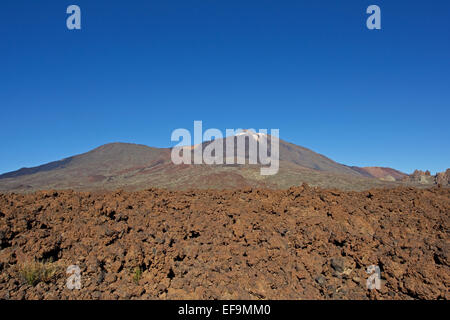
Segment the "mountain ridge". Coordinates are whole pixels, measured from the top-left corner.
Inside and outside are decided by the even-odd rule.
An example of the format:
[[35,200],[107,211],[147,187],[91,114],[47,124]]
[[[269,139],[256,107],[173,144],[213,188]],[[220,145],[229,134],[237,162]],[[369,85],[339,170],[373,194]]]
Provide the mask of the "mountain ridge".
[[[31,168],[23,168],[0,175],[0,192],[25,192],[46,189],[73,189],[78,190],[125,189],[136,190],[154,187],[171,189],[255,187],[264,187],[278,189],[307,183],[313,186],[351,190],[360,190],[376,187],[395,186],[407,183],[397,181],[397,176],[403,178],[407,175],[395,169],[373,167],[378,169],[363,168],[341,164],[323,155],[301,146],[279,139],[280,168],[278,174],[271,176],[260,176],[259,171],[260,165],[239,164],[231,165],[198,165],[188,164],[174,165],[171,160],[171,153],[174,148],[155,148],[140,144],[117,142],[105,144],[86,152]],[[213,141],[207,141],[196,147],[204,148]],[[383,173],[391,173],[392,179],[384,179]],[[246,159],[250,154],[250,148],[246,145]],[[227,139],[236,138],[236,136],[222,138],[224,145]],[[192,152],[194,147],[181,147]]]

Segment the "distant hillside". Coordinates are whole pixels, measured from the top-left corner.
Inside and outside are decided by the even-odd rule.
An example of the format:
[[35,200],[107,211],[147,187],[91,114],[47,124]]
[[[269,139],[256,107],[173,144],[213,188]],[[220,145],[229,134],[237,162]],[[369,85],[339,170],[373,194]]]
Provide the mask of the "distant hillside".
[[368,177],[371,177],[381,179],[388,181],[400,181],[408,177],[408,175],[395,169],[382,167],[350,167],[354,170]]

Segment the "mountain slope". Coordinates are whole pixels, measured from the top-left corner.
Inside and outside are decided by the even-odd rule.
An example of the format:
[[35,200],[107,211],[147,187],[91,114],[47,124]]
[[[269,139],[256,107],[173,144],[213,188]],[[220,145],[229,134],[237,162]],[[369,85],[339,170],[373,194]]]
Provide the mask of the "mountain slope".
[[0,175],[0,179],[11,178],[16,178],[49,172],[61,171],[70,172],[77,174],[106,174],[134,167],[139,167],[167,157],[169,149],[164,149],[152,148],[142,145],[123,143],[111,143],[99,147],[89,152],[32,168],[23,168],[16,171],[7,173]]
[[[309,149],[279,139],[279,158],[281,162],[294,164],[301,167],[327,172],[339,174],[347,174],[355,176],[365,176],[365,175],[352,168],[334,161]],[[246,130],[238,135],[215,140],[220,144],[221,143],[224,151],[223,156],[225,160],[226,154],[226,145],[230,140],[234,140],[234,154],[237,154],[238,137],[244,137],[246,141],[245,150],[245,158],[248,159],[252,154],[253,156],[252,150],[249,146],[251,140],[258,141],[259,137],[264,134],[251,132]],[[268,147],[268,154],[271,155],[271,136],[266,134]],[[201,147],[204,148],[213,142],[207,141]],[[258,150],[254,158],[258,159],[259,164]],[[197,146],[194,148],[201,148]]]
[[400,181],[408,177],[408,175],[395,169],[383,167],[350,167],[354,170],[357,171],[366,176],[375,178],[382,179],[389,181]]
[[170,159],[170,149],[164,149],[152,148],[141,145],[122,143],[112,143],[97,148],[89,152],[71,157],[33,168],[25,168],[12,172],[0,175],[0,190],[19,189],[67,188],[79,188],[87,187],[91,184],[97,188],[105,184],[108,185],[108,180],[116,176],[125,175],[127,171],[132,171],[141,167],[156,165]]

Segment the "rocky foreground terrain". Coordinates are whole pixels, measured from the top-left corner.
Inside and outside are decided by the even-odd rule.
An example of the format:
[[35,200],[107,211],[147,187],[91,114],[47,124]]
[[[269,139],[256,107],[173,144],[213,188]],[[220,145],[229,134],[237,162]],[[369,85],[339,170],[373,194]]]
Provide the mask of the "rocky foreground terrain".
[[[0,194],[0,299],[7,299],[450,299],[449,238],[450,189],[441,187],[429,189],[406,188],[380,189],[358,192],[316,189],[304,185],[286,190],[240,189],[225,191],[167,191],[155,189],[135,192],[99,192],[49,191],[30,194]],[[371,265],[380,266],[382,279],[381,290],[366,289],[366,268]],[[81,272],[81,289],[68,290],[66,269],[70,265],[78,265]]]

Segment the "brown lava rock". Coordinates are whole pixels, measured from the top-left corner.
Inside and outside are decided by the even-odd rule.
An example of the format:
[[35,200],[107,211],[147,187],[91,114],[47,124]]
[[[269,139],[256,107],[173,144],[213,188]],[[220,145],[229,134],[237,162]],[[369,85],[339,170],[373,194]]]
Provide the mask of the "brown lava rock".
[[[348,192],[311,188],[305,185],[282,191],[259,189],[212,191],[169,191],[153,189],[136,192],[103,192],[43,191],[30,194],[0,194],[0,299],[449,299],[449,232],[450,188],[416,189],[412,188],[378,189],[362,192]],[[381,268],[382,288],[370,291],[366,287],[366,267],[376,265]],[[81,290],[69,290],[66,285],[68,265],[78,265],[81,273]],[[41,269],[26,273],[27,267],[36,260]]]

